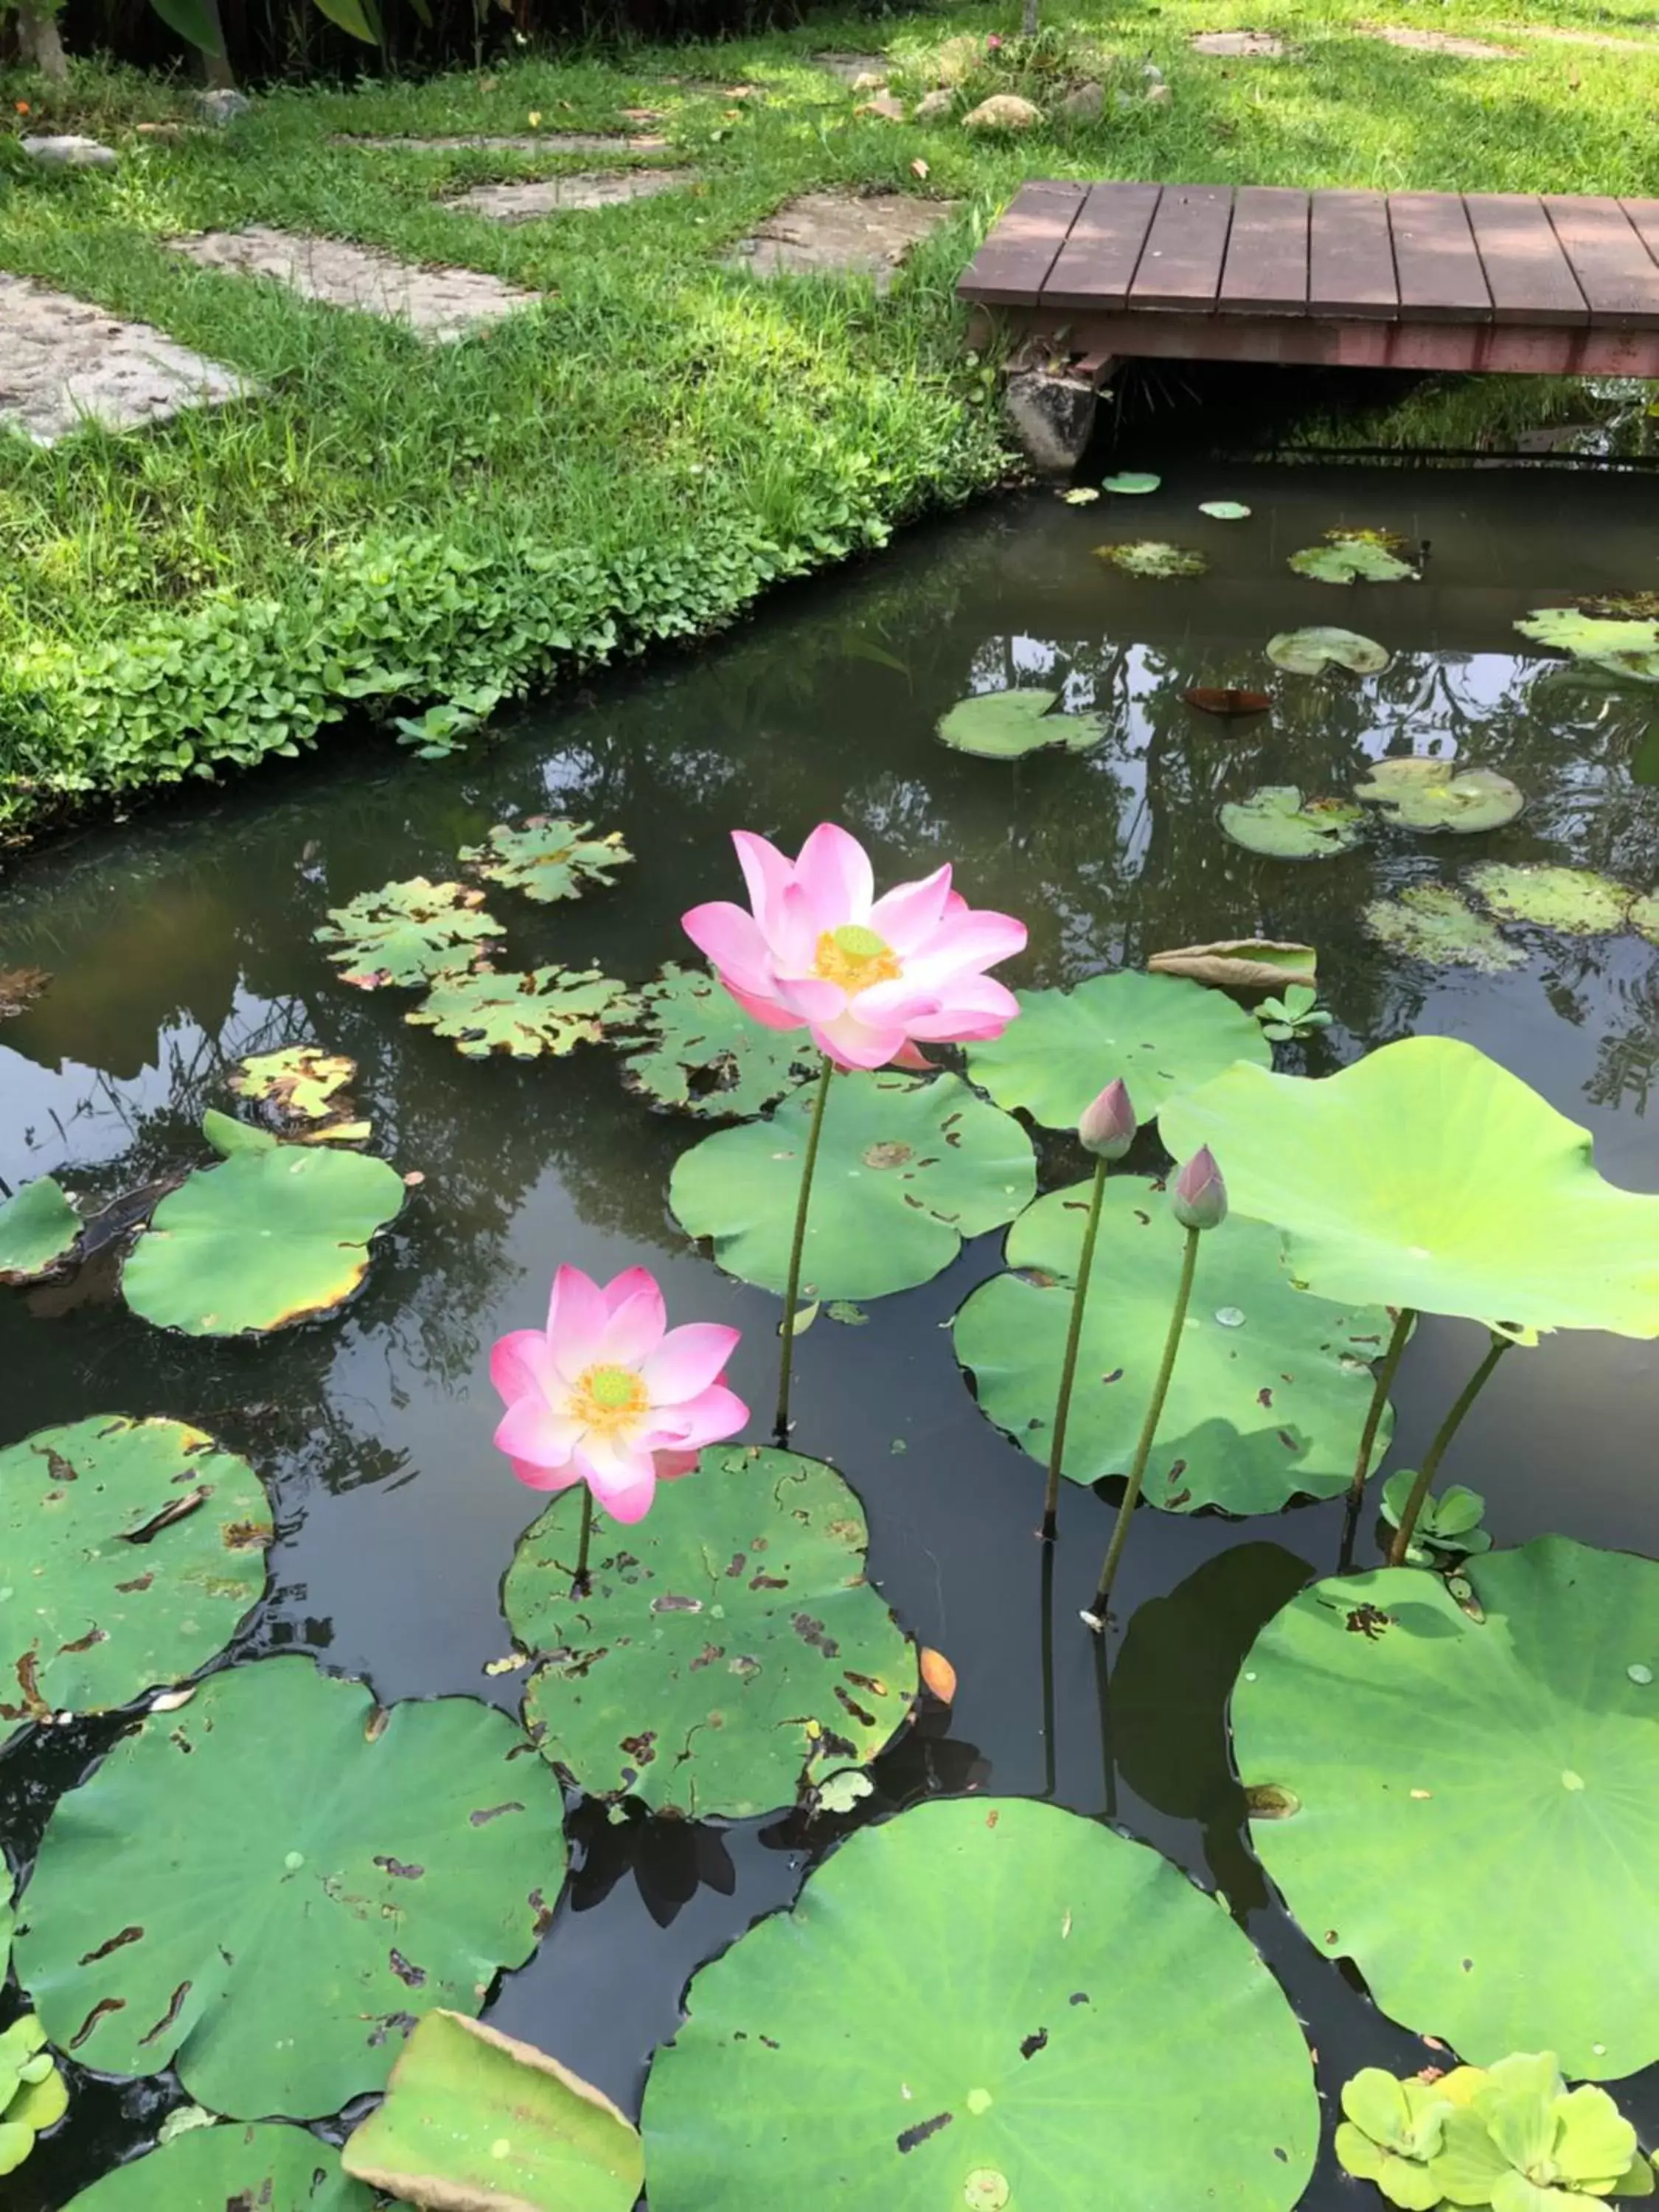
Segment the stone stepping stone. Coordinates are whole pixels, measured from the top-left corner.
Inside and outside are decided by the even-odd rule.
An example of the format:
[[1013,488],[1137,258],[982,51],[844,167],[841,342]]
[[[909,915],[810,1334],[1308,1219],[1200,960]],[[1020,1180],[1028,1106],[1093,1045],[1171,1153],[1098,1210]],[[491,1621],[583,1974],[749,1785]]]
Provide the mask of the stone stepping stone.
[[696,173],[690,169],[661,169],[577,173],[549,179],[479,185],[445,201],[443,204],[514,225],[556,214],[600,209],[656,196],[681,188],[693,181]]
[[349,241],[253,225],[238,232],[212,233],[169,241],[173,250],[205,268],[274,279],[308,299],[408,323],[422,337],[446,343],[459,339],[477,325],[502,319],[534,302],[539,295],[509,286],[493,276],[471,270],[416,265]]
[[863,197],[821,191],[805,195],[783,205],[741,244],[725,266],[748,270],[761,277],[820,273],[865,273],[873,276],[878,292],[884,291],[908,252],[957,210],[960,202],[927,200],[900,192]]
[[619,153],[658,150],[668,143],[664,137],[605,134],[538,132],[532,134],[502,135],[483,134],[428,137],[377,137],[347,134],[333,135],[328,143],[378,150],[445,152],[460,150],[480,150],[564,154]]
[[1190,36],[1188,44],[1193,52],[1209,56],[1236,58],[1273,58],[1284,57],[1287,50],[1285,42],[1273,34],[1250,30],[1203,32]]
[[891,64],[884,54],[827,51],[813,54],[811,58],[816,66],[850,86],[864,75],[873,75],[884,78],[891,73]]
[[1483,40],[1428,30],[1375,26],[1360,27],[1360,34],[1373,38],[1402,49],[1471,59],[1520,58],[1518,50]]
[[7,340],[0,353],[0,422],[18,425],[36,444],[50,445],[88,419],[115,431],[163,420],[187,408],[243,396],[257,389],[230,370],[184,347],[149,325],[122,321],[104,309],[15,276],[0,273],[0,327]]

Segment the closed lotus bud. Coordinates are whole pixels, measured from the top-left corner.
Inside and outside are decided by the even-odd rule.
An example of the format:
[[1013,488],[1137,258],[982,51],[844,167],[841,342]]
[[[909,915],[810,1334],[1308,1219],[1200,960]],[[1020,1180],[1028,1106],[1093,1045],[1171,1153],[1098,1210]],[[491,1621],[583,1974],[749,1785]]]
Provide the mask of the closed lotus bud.
[[1093,1156],[1113,1163],[1122,1158],[1133,1141],[1137,1127],[1136,1116],[1126,1084],[1119,1078],[1107,1085],[1085,1110],[1078,1126],[1079,1142]]
[[1207,1146],[1203,1146],[1180,1170],[1170,1192],[1170,1203],[1176,1219],[1185,1229],[1204,1231],[1219,1225],[1227,1213],[1227,1194],[1223,1177]]

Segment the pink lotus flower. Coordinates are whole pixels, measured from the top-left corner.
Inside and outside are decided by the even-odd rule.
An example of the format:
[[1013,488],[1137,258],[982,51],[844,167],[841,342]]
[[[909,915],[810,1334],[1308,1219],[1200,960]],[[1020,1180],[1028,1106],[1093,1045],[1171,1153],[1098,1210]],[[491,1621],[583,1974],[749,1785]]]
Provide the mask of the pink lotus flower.
[[662,1291],[647,1269],[632,1267],[602,1288],[580,1269],[566,1265],[555,1274],[546,1331],[519,1330],[502,1336],[491,1349],[490,1376],[507,1409],[495,1431],[495,1443],[511,1460],[517,1479],[537,1490],[558,1492],[586,1481],[598,1504],[618,1522],[637,1522],[650,1509],[657,1482],[690,1472],[700,1448],[737,1433],[748,1420],[748,1407],[717,1380],[740,1338],[738,1329],[698,1322],[668,1331]]
[[754,911],[723,901],[696,907],[682,918],[689,936],[713,962],[725,987],[751,1017],[774,1029],[808,1028],[815,1043],[838,1066],[872,1069],[890,1064],[927,1067],[917,1042],[963,1042],[997,1037],[1019,1009],[1012,994],[982,971],[1024,948],[1024,924],[1000,912],[971,909],[952,888],[950,866],[875,899],[871,860],[857,841],[839,826],[823,823],[811,833],[793,864],[765,838],[743,830],[732,834]]

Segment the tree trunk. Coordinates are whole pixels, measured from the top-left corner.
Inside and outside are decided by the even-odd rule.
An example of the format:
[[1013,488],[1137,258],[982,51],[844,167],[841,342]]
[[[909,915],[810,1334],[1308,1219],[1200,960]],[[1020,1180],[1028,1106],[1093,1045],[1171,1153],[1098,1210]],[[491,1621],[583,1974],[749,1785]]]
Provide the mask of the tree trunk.
[[23,58],[52,82],[63,82],[68,78],[68,65],[55,15],[49,7],[26,4],[19,6],[19,39]]

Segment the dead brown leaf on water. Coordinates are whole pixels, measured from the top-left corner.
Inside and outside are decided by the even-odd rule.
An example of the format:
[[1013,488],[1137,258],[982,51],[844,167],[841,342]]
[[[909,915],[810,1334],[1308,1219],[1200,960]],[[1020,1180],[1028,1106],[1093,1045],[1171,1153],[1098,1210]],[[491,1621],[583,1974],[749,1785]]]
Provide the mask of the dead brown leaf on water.
[[1316,988],[1316,953],[1313,948],[1294,942],[1258,939],[1217,941],[1157,952],[1147,960],[1148,971],[1191,979],[1200,983],[1225,988],[1278,991],[1289,983]]
[[0,969],[0,1018],[19,1015],[47,988],[52,979],[50,972],[32,967]]

